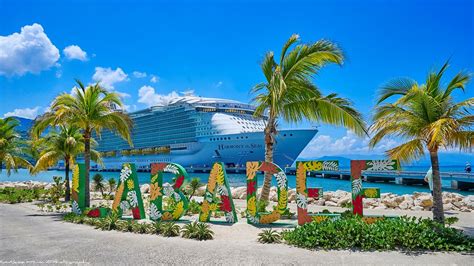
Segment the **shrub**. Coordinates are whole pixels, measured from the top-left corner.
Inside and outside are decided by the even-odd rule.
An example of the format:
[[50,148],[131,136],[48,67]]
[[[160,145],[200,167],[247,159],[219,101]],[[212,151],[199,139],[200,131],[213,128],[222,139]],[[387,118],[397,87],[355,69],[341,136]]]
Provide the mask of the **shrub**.
[[120,217],[118,213],[119,212],[111,212],[107,217],[98,219],[100,221],[96,224],[96,228],[103,230],[113,230],[117,228],[117,222],[119,221]]
[[148,225],[149,224],[144,223],[134,222],[132,225],[132,232],[134,233],[143,234],[147,233]]
[[158,235],[162,233],[162,231],[163,223],[160,221],[156,221],[148,227],[147,232],[147,233],[152,234],[156,234]]
[[191,200],[190,204],[189,202],[187,213],[190,214],[199,214],[201,210],[201,206],[197,201],[193,200]]
[[258,234],[258,242],[263,243],[280,243],[281,241],[281,235],[277,231],[270,229],[264,229],[263,231]]
[[341,249],[358,248],[364,250],[392,250],[396,249],[411,250],[423,250],[464,251],[472,251],[474,248],[474,239],[465,235],[459,230],[449,227],[445,227],[429,219],[403,217],[392,219],[385,219],[375,220],[366,219],[356,216],[348,216],[332,221],[325,221],[318,223],[309,223],[294,229],[283,233],[283,237],[288,244],[305,248]]
[[31,202],[35,200],[39,200],[44,197],[44,195],[48,192],[42,188],[24,189],[17,188],[13,188],[7,187],[9,188],[0,188],[0,202],[6,202],[12,204],[20,203],[25,202]]
[[131,232],[133,231],[133,227],[135,222],[130,220],[121,220],[117,222],[116,226],[116,230],[124,232]]
[[201,240],[208,240],[213,239],[214,232],[211,230],[209,225],[204,223],[194,222],[184,225],[182,231],[182,236],[185,238]]
[[180,232],[180,227],[173,222],[166,222],[168,223],[164,223],[162,227],[162,235],[166,237],[172,237],[179,236]]

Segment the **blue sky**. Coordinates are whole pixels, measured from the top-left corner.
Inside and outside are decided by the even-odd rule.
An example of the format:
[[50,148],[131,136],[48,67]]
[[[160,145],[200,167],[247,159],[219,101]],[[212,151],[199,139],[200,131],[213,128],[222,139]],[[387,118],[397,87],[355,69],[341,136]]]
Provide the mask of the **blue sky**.
[[[282,45],[292,33],[299,33],[304,43],[324,38],[336,42],[345,51],[346,59],[344,67],[330,66],[322,70],[314,80],[325,93],[334,92],[351,99],[359,110],[368,118],[373,105],[376,88],[393,77],[408,76],[422,82],[430,69],[438,68],[450,57],[451,66],[447,73],[448,78],[461,70],[474,71],[474,26],[472,1],[355,1],[263,1],[254,3],[250,1],[153,2],[149,1],[104,1],[98,4],[91,1],[0,1],[0,115],[13,114],[30,117],[43,112],[55,96],[64,91],[70,92],[76,77],[87,83],[100,79],[109,89],[123,93],[128,110],[140,109],[180,92],[190,90],[201,96],[230,98],[246,102],[250,101],[249,88],[263,80],[259,65],[266,51],[273,50],[278,54]],[[329,154],[366,153],[365,141],[340,128],[321,126],[318,136],[307,150],[307,154],[320,152],[323,145]],[[474,96],[472,83],[466,93],[457,95],[458,99]],[[376,152],[396,144],[396,140],[387,140]],[[283,125],[287,127],[308,127],[304,125]]]

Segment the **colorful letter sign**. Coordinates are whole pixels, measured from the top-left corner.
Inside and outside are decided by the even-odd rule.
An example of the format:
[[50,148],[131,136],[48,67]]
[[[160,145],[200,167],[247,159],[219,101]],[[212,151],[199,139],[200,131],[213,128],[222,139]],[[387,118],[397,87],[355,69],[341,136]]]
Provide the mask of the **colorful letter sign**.
[[[225,214],[225,218],[227,222],[232,223],[237,222],[237,216],[235,210],[233,201],[231,191],[228,184],[228,179],[226,173],[224,164],[220,162],[216,162],[211,169],[206,190],[203,201],[201,207],[201,211],[199,215],[199,221],[204,222],[209,222],[210,218],[211,211],[222,210]],[[216,202],[216,194],[218,194],[220,198],[220,202]]]
[[81,214],[85,208],[85,165],[82,163],[78,163],[80,164],[73,165],[72,170],[72,197],[72,212],[77,214]]
[[[247,172],[247,222],[253,224],[266,224],[274,222],[280,219],[282,213],[284,213],[287,207],[288,197],[288,181],[285,173],[278,165],[268,162],[260,162],[257,161],[253,162],[247,162],[246,166]],[[257,173],[261,171],[272,174],[277,179],[278,204],[276,209],[272,212],[263,213],[259,213],[257,209]]]
[[115,194],[114,201],[112,207],[112,211],[118,211],[119,215],[122,216],[124,210],[131,209],[132,213],[133,219],[142,219],[146,218],[140,189],[136,172],[135,164],[124,163],[122,167],[118,184],[118,188]]
[[[188,200],[180,190],[185,180],[188,180],[188,175],[185,169],[178,164],[170,163],[151,163],[150,206],[150,220],[162,220],[166,221],[173,220],[179,220],[185,213],[188,207]],[[163,210],[162,203],[163,196],[172,197],[174,201],[173,208],[168,210]],[[163,185],[163,173],[165,172],[171,173],[175,175],[175,183],[172,185],[169,184]]]
[[323,220],[332,219],[338,218],[341,215],[333,214],[312,214],[308,213],[307,206],[307,198],[315,198],[319,199],[323,193],[323,189],[318,187],[316,188],[307,188],[306,182],[307,178],[307,171],[338,171],[338,161],[297,161],[296,164],[296,188],[297,196],[296,200],[297,204],[298,224],[301,225],[314,221],[319,222]]
[[363,198],[380,198],[380,190],[377,188],[367,188],[363,189],[362,184],[362,170],[375,171],[383,171],[398,170],[398,162],[395,160],[351,160],[351,175],[352,193],[352,197],[353,213],[359,215],[363,216]]

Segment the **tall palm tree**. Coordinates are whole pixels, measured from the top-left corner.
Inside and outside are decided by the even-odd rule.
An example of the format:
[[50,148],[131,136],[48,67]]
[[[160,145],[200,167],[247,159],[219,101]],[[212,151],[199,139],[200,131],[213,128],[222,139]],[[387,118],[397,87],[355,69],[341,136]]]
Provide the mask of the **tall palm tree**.
[[[76,156],[84,152],[84,138],[79,128],[75,126],[63,125],[58,126],[59,131],[53,130],[47,134],[44,138],[37,139],[36,142],[40,142],[43,143],[44,148],[40,149],[39,157],[32,171],[33,174],[46,170],[50,167],[56,165],[58,161],[63,160],[65,164],[65,184],[66,188],[65,201],[70,201],[70,195],[69,172],[71,163],[74,163]],[[94,150],[91,150],[91,156],[94,161],[101,163],[100,153]],[[92,146],[96,145],[95,141],[92,138]]]
[[[342,125],[352,130],[359,135],[366,135],[366,126],[360,113],[353,108],[349,100],[339,97],[334,93],[323,95],[319,88],[314,84],[313,79],[320,69],[328,64],[333,63],[341,65],[344,57],[342,52],[333,42],[322,40],[308,44],[297,44],[299,40],[299,35],[292,35],[283,47],[278,63],[275,60],[273,52],[267,52],[261,65],[266,81],[255,86],[251,91],[255,96],[254,101],[257,105],[255,116],[262,117],[266,111],[269,117],[264,130],[265,138],[265,161],[273,162],[273,148],[277,131],[277,122],[279,118],[289,122],[299,122],[305,119],[312,121],[318,121],[334,125]],[[271,181],[271,176],[266,174],[260,200],[268,200]]]
[[31,169],[31,164],[27,160],[22,157],[26,154],[24,144],[20,139],[20,135],[16,132],[15,128],[19,125],[18,120],[12,117],[8,117],[4,119],[0,118],[0,172],[1,172],[4,164],[7,171],[7,175],[10,175],[12,169],[16,171],[19,167],[23,167]]
[[90,207],[90,176],[91,144],[92,133],[95,132],[99,137],[101,132],[104,128],[116,132],[132,146],[131,135],[132,120],[127,114],[116,110],[116,106],[123,108],[122,102],[118,94],[113,92],[109,92],[97,84],[86,87],[78,80],[76,80],[78,87],[75,87],[72,94],[65,93],[58,96],[51,104],[51,111],[39,118],[34,127],[34,133],[38,134],[50,125],[70,124],[79,127],[82,131],[85,146],[84,151],[86,190],[86,206]]
[[[432,167],[433,179],[433,217],[436,222],[444,223],[444,218],[438,155],[440,148],[458,148],[462,150],[472,150],[474,135],[472,128],[474,124],[474,117],[471,113],[474,105],[474,98],[470,98],[457,102],[452,96],[453,91],[459,89],[463,91],[470,78],[470,74],[459,72],[445,87],[440,82],[448,66],[446,62],[439,71],[429,73],[425,84],[419,84],[412,79],[402,78],[391,81],[381,88],[373,119],[374,123],[370,129],[375,134],[370,142],[370,146],[374,146],[387,136],[396,136],[406,141],[402,144],[385,152],[391,158],[406,161],[416,160],[424,155],[426,149],[429,153]],[[385,100],[394,98],[393,103],[386,103]]]

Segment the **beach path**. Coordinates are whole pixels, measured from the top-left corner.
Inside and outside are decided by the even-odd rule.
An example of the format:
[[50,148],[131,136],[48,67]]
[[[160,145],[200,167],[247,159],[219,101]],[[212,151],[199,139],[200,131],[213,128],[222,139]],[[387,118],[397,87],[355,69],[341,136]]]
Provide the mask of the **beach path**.
[[387,263],[394,264],[450,264],[467,265],[473,262],[474,255],[454,253],[425,253],[407,254],[399,252],[324,251],[313,251],[292,247],[282,244],[261,244],[256,241],[258,233],[261,229],[240,222],[231,226],[213,224],[212,228],[216,233],[216,239],[202,242],[180,238],[167,238],[159,236],[96,230],[90,226],[67,223],[61,221],[61,216],[57,214],[41,213],[33,204],[25,203],[13,205],[0,204],[0,263],[11,262],[11,263],[28,262],[35,264],[47,262],[51,263],[62,262],[101,264],[132,264],[136,265],[147,264],[232,264],[335,264],[339,265],[362,264],[382,265]]

